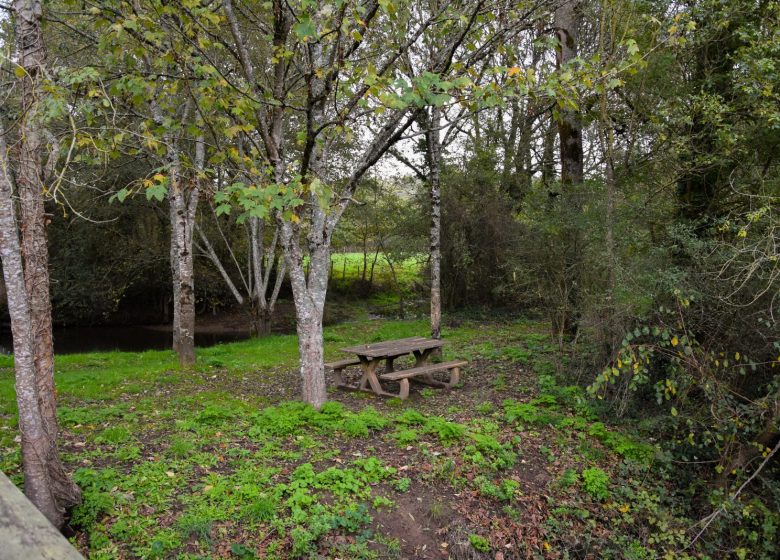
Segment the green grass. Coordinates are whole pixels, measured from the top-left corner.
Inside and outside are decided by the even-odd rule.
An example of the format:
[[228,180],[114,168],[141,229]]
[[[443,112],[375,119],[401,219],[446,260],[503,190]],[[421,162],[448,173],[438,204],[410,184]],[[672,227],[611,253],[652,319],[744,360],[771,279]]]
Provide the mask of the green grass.
[[[56,367],[63,461],[84,491],[84,503],[74,511],[73,524],[81,530],[80,546],[92,558],[307,558],[324,552],[326,558],[397,558],[414,556],[404,545],[407,535],[380,534],[374,518],[407,507],[397,515],[413,515],[431,527],[451,525],[447,513],[462,508],[491,512],[480,525],[463,518],[460,536],[452,537],[482,553],[500,544],[479,535],[491,535],[495,527],[526,531],[529,523],[559,553],[598,524],[604,530],[586,544],[597,557],[619,557],[624,543],[647,542],[647,530],[657,539],[652,558],[681,545],[662,536],[680,533],[691,521],[662,505],[664,477],[654,470],[655,449],[596,419],[581,389],[556,384],[556,355],[545,337],[546,325],[530,321],[484,322],[465,319],[445,331],[444,358],[466,357],[478,361],[482,373],[467,369],[465,390],[415,392],[409,401],[379,399],[363,393],[338,392],[319,412],[293,398],[297,398],[297,337],[275,336],[199,349],[197,366],[180,369],[172,352],[115,352],[57,356]],[[428,334],[427,321],[362,320],[326,327],[324,334],[326,358],[340,358],[339,348],[358,343]],[[11,358],[0,356],[0,468],[21,484]],[[459,496],[451,501],[429,501],[428,495]],[[535,522],[525,516],[527,499],[532,501]],[[645,520],[664,518],[664,525],[654,528]],[[527,368],[538,366],[542,374],[529,374]]]
[[[84,401],[111,401],[121,396],[141,393],[153,383],[178,383],[182,374],[175,355],[172,351],[148,351],[139,353],[114,351],[55,356],[55,377],[58,393],[61,397],[72,397]],[[243,372],[278,367],[294,368],[298,360],[297,336],[293,335],[275,335],[268,337],[218,345],[197,350],[198,361],[192,370],[206,374],[216,369],[233,375]],[[410,321],[346,323],[324,328],[326,356],[343,356],[337,349],[350,344],[428,334],[426,321]],[[13,357],[2,355],[0,359],[0,416],[16,416]]]
[[[363,254],[358,252],[342,253],[336,252],[331,255],[333,266],[331,279],[338,286],[348,286],[362,278],[363,262]],[[419,281],[425,261],[425,256],[422,255],[408,258],[398,263],[393,263],[398,283],[404,289],[410,288],[414,283]],[[385,258],[380,254],[374,268],[374,283],[389,288],[394,287],[393,274]],[[370,270],[374,255],[371,251],[367,256],[367,266],[366,279],[370,274]]]

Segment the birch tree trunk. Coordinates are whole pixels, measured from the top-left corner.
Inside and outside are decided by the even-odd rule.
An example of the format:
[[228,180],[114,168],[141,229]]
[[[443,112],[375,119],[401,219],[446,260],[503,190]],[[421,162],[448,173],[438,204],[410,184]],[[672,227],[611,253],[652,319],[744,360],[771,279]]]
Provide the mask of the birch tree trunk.
[[[15,0],[13,7],[15,22],[16,44],[19,65],[26,71],[20,79],[22,95],[22,117],[19,123],[18,160],[16,182],[20,203],[22,231],[20,251],[26,294],[25,302],[29,321],[36,389],[35,395],[47,448],[44,453],[35,450],[47,471],[48,481],[60,516],[54,519],[61,525],[63,510],[80,502],[80,490],[66,474],[59,459],[57,448],[58,427],[56,413],[51,303],[49,291],[48,250],[44,204],[44,175],[41,152],[44,145],[44,131],[37,114],[38,102],[44,94],[41,85],[45,72],[46,54],[41,24],[43,4],[38,0]],[[12,192],[4,137],[0,149],[3,153],[8,195]],[[12,206],[10,217],[15,220]],[[17,239],[15,229],[12,238]]]
[[297,229],[292,223],[279,219],[283,247],[293,293],[296,313],[296,326],[299,342],[300,368],[302,395],[302,400],[318,409],[327,401],[324,361],[322,322],[327,289],[330,255],[329,243],[309,243],[309,272],[307,277]]
[[194,339],[195,331],[195,299],[194,276],[193,241],[196,213],[199,195],[199,179],[197,175],[203,168],[205,153],[204,139],[201,137],[196,140],[195,176],[186,181],[182,176],[177,153],[173,159],[173,164],[170,169],[170,188],[169,193],[171,228],[171,263],[173,278],[174,304],[173,347],[179,357],[180,364],[185,366],[194,364],[196,359]]
[[431,206],[430,247],[431,289],[430,300],[431,334],[432,338],[441,339],[441,209],[440,186],[440,171],[442,152],[440,133],[440,110],[436,107],[432,107],[430,116],[426,121],[426,138]]

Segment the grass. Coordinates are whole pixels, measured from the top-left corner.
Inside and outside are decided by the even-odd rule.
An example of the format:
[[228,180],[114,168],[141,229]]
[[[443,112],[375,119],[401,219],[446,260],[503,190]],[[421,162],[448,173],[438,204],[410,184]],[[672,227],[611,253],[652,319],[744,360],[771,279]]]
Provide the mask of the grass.
[[[546,325],[529,321],[491,322],[463,320],[457,328],[445,328],[445,359],[465,356],[471,360],[462,390],[413,392],[409,401],[388,400],[361,393],[335,392],[320,412],[297,401],[297,342],[295,336],[277,336],[199,349],[197,367],[180,370],[171,352],[105,353],[57,356],[56,364],[63,460],[84,491],[84,503],[74,511],[75,543],[90,559],[141,558],[322,558],[365,559],[417,557],[439,549],[454,558],[492,558],[491,551],[502,550],[506,557],[563,557],[587,549],[594,557],[617,558],[628,545],[637,557],[660,557],[681,549],[690,521],[673,503],[653,447],[599,421],[579,388],[559,386],[553,373],[554,349],[545,339]],[[341,347],[357,343],[427,334],[426,321],[372,321],[339,324],[325,329],[326,358],[337,358]],[[0,357],[0,468],[21,484],[11,359]],[[401,520],[414,518],[413,530]]]
[[[331,277],[333,282],[338,286],[348,286],[362,279],[363,264],[363,254],[359,252],[336,252],[331,255],[333,268]],[[409,289],[414,283],[418,282],[426,257],[421,255],[410,257],[398,263],[393,263],[398,283],[404,289]],[[374,267],[374,284],[392,288],[395,284],[392,271],[385,258],[380,254]],[[367,256],[367,266],[366,279],[370,274],[370,270],[374,255],[372,251]]]

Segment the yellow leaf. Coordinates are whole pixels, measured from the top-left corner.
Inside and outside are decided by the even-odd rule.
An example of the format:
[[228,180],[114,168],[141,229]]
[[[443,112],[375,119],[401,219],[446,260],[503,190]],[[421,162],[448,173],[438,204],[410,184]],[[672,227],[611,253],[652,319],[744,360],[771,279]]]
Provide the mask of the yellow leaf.
[[674,336],[671,340],[671,342],[672,346],[676,347],[679,343],[679,340],[677,336]]
[[740,360],[741,356],[739,352],[736,352],[735,355],[735,360],[738,361]]
[[515,75],[519,73],[520,71],[521,70],[517,67],[511,67],[509,68],[508,68],[507,72],[510,77]]
[[24,77],[27,73],[23,67],[21,66],[16,66],[14,70],[14,73],[16,77],[20,79]]

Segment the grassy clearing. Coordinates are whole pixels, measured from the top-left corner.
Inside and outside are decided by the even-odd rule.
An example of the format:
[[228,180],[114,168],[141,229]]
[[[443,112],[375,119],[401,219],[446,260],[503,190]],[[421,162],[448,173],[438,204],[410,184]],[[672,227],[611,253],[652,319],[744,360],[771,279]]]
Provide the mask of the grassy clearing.
[[[293,400],[297,396],[296,338],[280,336],[201,349],[197,368],[180,370],[169,352],[82,354],[57,358],[63,458],[84,490],[85,502],[74,511],[75,543],[91,558],[494,558],[499,550],[508,558],[532,556],[558,558],[573,554],[605,558],[655,558],[680,548],[689,519],[671,506],[656,448],[600,422],[581,389],[556,384],[555,352],[539,323],[527,322],[500,323],[468,322],[446,330],[446,358],[458,356],[470,359],[463,387],[451,392],[427,389],[413,391],[409,401],[379,399],[363,393],[336,392],[320,412]],[[344,345],[427,333],[423,321],[365,321],[335,326],[325,330],[326,354],[333,358]],[[0,376],[0,467],[20,484],[10,360],[4,360]]]
[[[364,267],[363,254],[358,252],[345,253],[337,252],[331,255],[332,267],[331,280],[338,286],[349,286],[362,279],[362,272]],[[426,261],[426,256],[421,255],[408,258],[400,262],[393,264],[398,283],[403,289],[410,289],[415,283],[419,282],[422,269]],[[374,267],[374,284],[392,288],[395,284],[392,271],[383,255],[379,254]],[[367,257],[367,263],[366,279],[370,274],[371,266],[375,255],[370,251]]]

